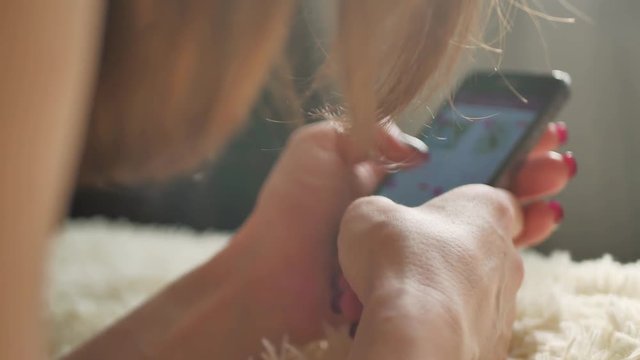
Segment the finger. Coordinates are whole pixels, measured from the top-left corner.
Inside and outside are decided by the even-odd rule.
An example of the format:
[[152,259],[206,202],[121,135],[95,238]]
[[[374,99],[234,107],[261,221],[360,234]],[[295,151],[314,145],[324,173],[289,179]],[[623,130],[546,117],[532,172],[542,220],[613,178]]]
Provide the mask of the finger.
[[511,184],[510,189],[520,201],[529,201],[538,198],[556,194],[562,190],[567,184],[570,179],[575,176],[577,169],[577,163],[572,153],[568,152],[561,154],[550,151],[535,158],[531,158],[525,161],[519,169]]
[[364,195],[372,194],[391,170],[408,168],[427,161],[429,157],[428,148],[423,142],[416,138],[402,132],[394,122],[390,121],[379,123],[375,130],[373,152],[371,147],[367,148],[358,143],[344,131],[338,128],[338,149],[347,166],[353,166],[355,172],[359,174],[358,178],[363,180],[360,191]]
[[400,167],[410,166],[422,161],[428,156],[428,147],[420,140],[401,131],[395,123],[391,120],[382,122],[376,125],[373,142],[373,146],[364,146],[359,143],[338,125],[336,128],[339,134],[339,149],[348,163],[354,165],[361,162],[374,160],[386,164],[394,164]]
[[511,225],[511,232],[513,235],[511,238],[523,232],[524,224],[524,215],[521,209],[520,205],[514,195],[507,191],[502,191],[502,195],[504,198],[504,203],[510,205],[506,208],[510,209],[509,214],[510,212],[512,220]]
[[[460,213],[461,209],[475,213],[485,214],[484,219],[490,219],[497,229],[503,234],[505,238],[511,239],[515,238],[522,232],[523,224],[522,205],[510,191],[481,184],[471,184],[458,187],[428,201],[415,208],[432,209],[436,209],[440,212],[456,214],[463,217],[465,216]],[[476,217],[470,217],[473,219],[481,219]],[[473,198],[473,203],[468,201]]]
[[521,234],[515,241],[515,245],[519,247],[523,247],[536,245],[548,238],[555,230],[564,217],[564,211],[560,203],[556,201],[539,201],[526,206],[524,210],[524,221],[525,225]]
[[417,138],[409,135],[405,133],[399,128],[395,122],[389,120],[378,126],[376,133],[376,142],[378,150],[383,158],[388,161],[401,165],[411,166],[417,162],[423,160],[429,154],[427,145]]
[[536,145],[530,153],[530,157],[535,157],[546,153],[566,144],[568,140],[568,129],[565,122],[556,122],[552,123],[549,123],[545,131]]

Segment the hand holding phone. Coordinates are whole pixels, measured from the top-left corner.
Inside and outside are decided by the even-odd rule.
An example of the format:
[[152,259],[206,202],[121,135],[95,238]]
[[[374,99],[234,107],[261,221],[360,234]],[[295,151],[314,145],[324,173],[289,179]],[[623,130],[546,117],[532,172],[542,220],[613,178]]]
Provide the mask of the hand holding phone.
[[512,73],[480,72],[474,73],[465,78],[450,102],[444,105],[431,123],[426,125],[417,136],[430,147],[430,158],[416,167],[389,175],[377,193],[406,206],[417,206],[453,188],[467,184],[478,183],[501,187],[508,186],[512,172],[536,143],[548,124],[557,114],[569,95],[570,76],[562,71],[554,71],[550,74],[540,75]]

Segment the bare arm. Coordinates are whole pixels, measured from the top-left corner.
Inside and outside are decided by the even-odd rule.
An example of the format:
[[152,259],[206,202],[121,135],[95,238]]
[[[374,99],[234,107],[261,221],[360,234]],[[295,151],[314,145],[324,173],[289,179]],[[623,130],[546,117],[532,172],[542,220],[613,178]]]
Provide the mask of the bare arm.
[[41,358],[44,354],[42,327],[43,273],[47,250],[47,241],[57,221],[61,217],[78,153],[95,65],[102,12],[102,2],[77,0],[57,1],[2,1],[0,8],[0,115],[0,285],[2,287],[0,301],[0,359],[26,359]]
[[255,240],[259,238],[270,240],[282,234],[267,230],[261,220],[252,217],[234,237],[228,246],[216,256],[176,281],[136,309],[67,356],[66,360],[133,359],[245,359],[258,354],[262,349],[261,339],[267,339],[277,344],[281,341],[282,337],[292,329],[286,315],[295,311],[291,303],[297,303],[298,298],[285,290],[277,280],[282,277],[278,276],[264,256],[264,249],[256,248]]
[[465,339],[461,327],[457,326],[460,319],[456,319],[455,312],[447,308],[445,301],[417,294],[411,294],[405,289],[396,289],[377,295],[364,310],[359,325],[356,337],[351,350],[349,359],[368,359],[372,360],[383,359],[461,359],[472,358],[469,354],[463,355],[463,348],[460,344]]

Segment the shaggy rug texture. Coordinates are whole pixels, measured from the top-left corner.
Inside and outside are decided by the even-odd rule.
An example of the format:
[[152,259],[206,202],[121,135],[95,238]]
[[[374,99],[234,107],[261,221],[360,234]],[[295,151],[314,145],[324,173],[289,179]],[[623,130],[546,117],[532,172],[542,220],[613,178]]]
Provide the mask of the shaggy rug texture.
[[[60,356],[91,336],[184,272],[206,259],[223,247],[230,234],[220,233],[195,233],[185,229],[151,226],[135,226],[129,223],[88,220],[69,223],[59,236],[55,244],[50,283],[49,300],[51,322],[50,341],[51,351],[54,356]],[[573,359],[577,360],[640,359],[640,263],[620,264],[607,255],[597,260],[574,262],[567,253],[559,252],[547,257],[525,251],[526,277],[518,299],[519,310],[510,351],[510,359]],[[325,340],[301,346],[292,346],[285,341],[281,344],[265,344],[263,359],[269,360],[292,359],[346,359],[351,340],[344,329],[327,329],[327,336]]]

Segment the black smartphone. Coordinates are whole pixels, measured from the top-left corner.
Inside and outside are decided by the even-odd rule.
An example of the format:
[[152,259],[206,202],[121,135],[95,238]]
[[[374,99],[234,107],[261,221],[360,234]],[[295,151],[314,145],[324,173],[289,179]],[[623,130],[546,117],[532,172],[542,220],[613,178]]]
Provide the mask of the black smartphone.
[[535,74],[500,72],[475,72],[465,78],[450,100],[444,104],[433,119],[416,136],[429,145],[430,155],[425,162],[412,168],[389,175],[377,193],[396,202],[408,206],[417,206],[453,188],[467,184],[480,183],[500,187],[508,186],[512,171],[526,156],[545,130],[548,122],[552,120],[569,97],[570,75],[561,71],[554,71],[548,74]]

